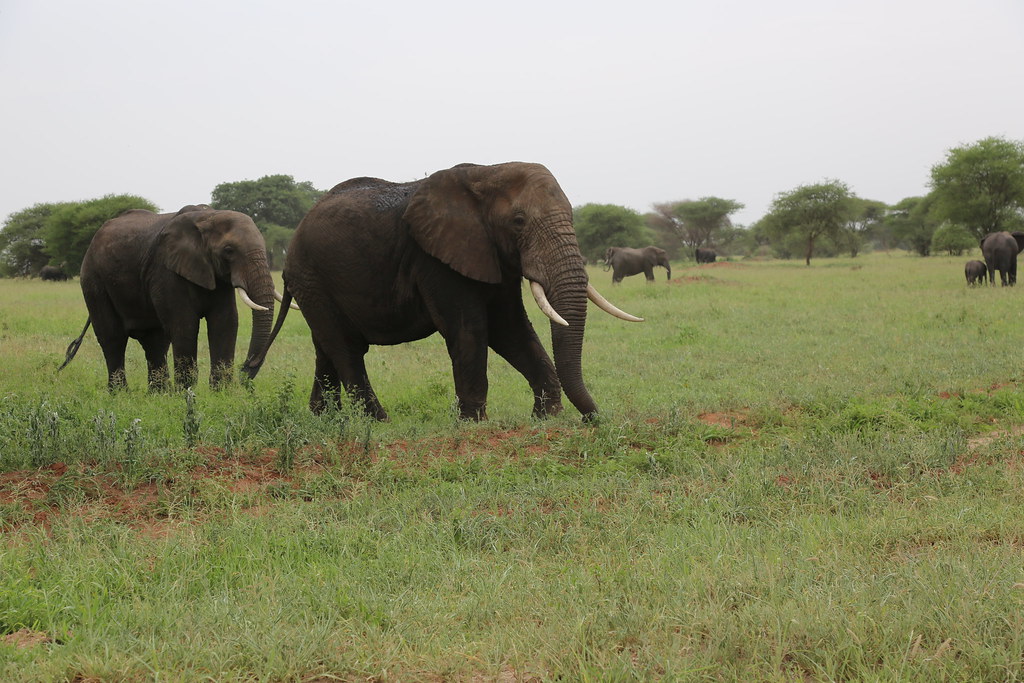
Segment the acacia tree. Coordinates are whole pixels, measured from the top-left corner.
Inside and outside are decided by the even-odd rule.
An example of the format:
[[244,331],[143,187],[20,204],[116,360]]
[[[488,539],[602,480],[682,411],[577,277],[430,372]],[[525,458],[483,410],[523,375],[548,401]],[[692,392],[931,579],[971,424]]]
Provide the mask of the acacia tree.
[[765,229],[772,235],[773,241],[797,236],[805,245],[805,260],[808,267],[813,254],[815,241],[824,236],[837,238],[851,217],[853,208],[850,201],[853,196],[846,184],[836,179],[817,184],[801,186],[791,191],[778,194],[773,201],[769,211],[763,219]]
[[573,209],[573,222],[581,252],[593,263],[603,260],[607,248],[613,246],[641,247],[649,245],[653,242],[653,235],[640,214],[634,210],[619,205],[590,203]]
[[1024,211],[1024,141],[1009,140],[999,137],[989,137],[972,144],[953,148],[947,152],[946,161],[931,168],[931,183],[937,217],[965,227],[978,239],[991,232],[1019,229]]
[[655,204],[651,220],[658,229],[670,228],[684,245],[693,249],[713,244],[717,235],[729,231],[732,227],[730,215],[744,208],[744,204],[734,200],[709,196],[698,199]]
[[933,236],[940,222],[937,218],[934,210],[935,202],[934,193],[923,197],[908,197],[893,205],[885,219],[885,225],[897,242],[923,256],[928,256],[931,252]]

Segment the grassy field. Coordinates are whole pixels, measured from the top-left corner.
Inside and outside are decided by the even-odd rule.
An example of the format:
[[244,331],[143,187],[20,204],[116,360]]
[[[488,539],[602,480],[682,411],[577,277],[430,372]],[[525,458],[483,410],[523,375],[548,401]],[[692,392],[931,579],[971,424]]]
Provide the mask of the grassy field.
[[77,282],[0,281],[0,681],[198,681],[1019,680],[1024,678],[1024,398],[1019,350],[1024,332],[1024,290],[965,286],[962,257],[922,259],[896,252],[813,262],[675,264],[671,283],[632,277],[613,289],[610,274],[592,267],[591,279],[619,306],[647,320],[626,324],[590,309],[583,371],[603,418],[585,426],[571,407],[554,420],[532,421],[529,387],[504,361],[492,356],[488,423],[467,425],[454,419],[451,369],[440,338],[370,351],[367,368],[392,422],[376,425],[346,410],[316,419],[306,409],[313,351],[303,317],[294,311],[254,384],[213,393],[205,383],[209,358],[199,360],[203,382],[193,393],[146,394],[141,348],[129,347],[129,392],[107,395],[102,355],[90,331],[76,360],[58,376],[54,371],[87,317]]

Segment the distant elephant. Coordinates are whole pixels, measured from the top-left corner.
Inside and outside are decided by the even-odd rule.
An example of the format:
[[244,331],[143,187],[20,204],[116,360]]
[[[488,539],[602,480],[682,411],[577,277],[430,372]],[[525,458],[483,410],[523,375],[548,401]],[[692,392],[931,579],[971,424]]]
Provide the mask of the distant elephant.
[[606,269],[611,268],[613,272],[613,284],[621,282],[623,278],[643,272],[648,282],[653,282],[655,278],[653,271],[654,266],[660,266],[665,268],[667,272],[667,279],[671,279],[671,268],[666,250],[653,246],[648,246],[641,249],[637,249],[625,247],[609,247],[606,252],[604,261]]
[[987,266],[983,261],[975,260],[966,261],[965,268],[965,276],[968,285],[972,285],[984,284],[987,271]]
[[81,335],[70,344],[62,369],[72,360],[90,324],[94,324],[96,336],[105,357],[110,390],[125,387],[125,355],[127,340],[132,337],[142,344],[148,365],[148,383],[151,390],[166,388],[168,377],[166,356],[169,347],[173,348],[175,384],[184,387],[196,382],[197,342],[201,318],[206,318],[211,362],[211,385],[218,386],[232,378],[238,319],[233,289],[238,288],[243,301],[254,310],[249,356],[266,345],[271,330],[275,292],[267,262],[264,238],[250,217],[239,212],[213,210],[205,205],[188,205],[176,213],[157,214],[144,210],[130,210],[106,222],[95,234],[81,264],[80,281],[89,316]]
[[989,283],[994,285],[994,272],[999,269],[1002,286],[1012,286],[1016,283],[1017,255],[1024,247],[1024,232],[1002,232],[988,233],[981,241],[981,248],[987,268]]
[[39,272],[40,279],[47,281],[64,281],[68,280],[68,276],[61,266],[54,266],[46,265],[41,268]]
[[695,251],[695,259],[698,264],[705,263],[713,263],[717,260],[717,255],[715,251],[711,249],[701,248],[697,248]]
[[[284,271],[284,303],[296,297],[311,330],[316,360],[309,406],[315,414],[340,403],[340,388],[372,418],[389,419],[368,378],[363,358],[370,345],[392,345],[424,338],[437,331],[444,337],[452,363],[458,412],[462,419],[486,420],[488,348],[493,349],[526,378],[534,394],[533,415],[541,417],[562,411],[561,390],[586,419],[596,416],[598,407],[583,383],[581,359],[588,297],[608,312],[638,322],[607,302],[590,286],[572,224],[572,206],[550,172],[539,164],[509,163],[490,166],[463,164],[412,182],[394,183],[374,178],[357,178],[341,183],[323,196],[301,221],[288,248]],[[545,351],[524,309],[521,282],[525,276],[541,310],[550,318],[554,363]],[[279,330],[288,309],[283,305],[274,331]]]

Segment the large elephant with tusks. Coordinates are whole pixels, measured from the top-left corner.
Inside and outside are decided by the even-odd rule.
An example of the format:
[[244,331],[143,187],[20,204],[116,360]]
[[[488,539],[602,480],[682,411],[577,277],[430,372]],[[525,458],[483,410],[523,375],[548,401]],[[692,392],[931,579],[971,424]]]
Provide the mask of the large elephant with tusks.
[[[498,353],[526,378],[534,395],[533,414],[541,417],[562,411],[562,391],[586,419],[597,415],[597,405],[584,384],[581,360],[588,297],[609,312],[632,321],[641,320],[616,309],[590,286],[573,228],[571,204],[548,169],[538,164],[517,162],[486,166],[463,164],[412,182],[396,183],[374,178],[356,178],[339,184],[321,198],[300,223],[289,246],[284,271],[286,303],[294,296],[310,327],[316,358],[309,408],[318,413],[338,401],[342,389],[371,416],[382,421],[388,417],[368,379],[363,357],[371,345],[391,345],[419,339],[438,331],[444,337],[452,366],[459,417],[474,420],[486,419],[488,349]],[[523,277],[550,323],[554,363],[549,357],[532,326],[523,303]],[[287,310],[283,305],[275,330],[279,329]]]

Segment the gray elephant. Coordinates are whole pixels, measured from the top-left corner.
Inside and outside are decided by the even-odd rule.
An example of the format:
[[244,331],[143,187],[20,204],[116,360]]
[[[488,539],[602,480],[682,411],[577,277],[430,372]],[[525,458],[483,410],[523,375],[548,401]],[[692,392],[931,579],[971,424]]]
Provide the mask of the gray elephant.
[[967,284],[971,286],[984,284],[987,271],[987,266],[983,261],[975,260],[966,261],[965,268],[965,275]]
[[[150,390],[166,389],[168,378],[166,355],[169,347],[173,350],[175,383],[180,386],[191,386],[196,382],[197,342],[201,318],[206,320],[211,362],[210,384],[216,387],[232,378],[238,319],[234,295],[235,288],[254,311],[249,356],[266,346],[271,331],[275,291],[267,264],[264,238],[250,217],[239,212],[211,210],[207,205],[189,205],[176,213],[158,214],[143,210],[130,210],[106,222],[94,236],[82,262],[80,281],[89,316],[81,335],[70,344],[62,369],[72,360],[91,323],[107,364],[109,389],[125,387],[125,353],[128,338],[138,339],[145,352]],[[253,377],[258,366],[244,370]]]
[[1014,286],[1016,281],[1017,255],[1024,247],[1024,232],[1011,232],[1001,231],[987,234],[981,241],[981,248],[987,268],[989,283],[994,285],[994,274],[996,270],[1000,271],[1001,286]]
[[718,257],[714,250],[705,248],[697,248],[695,251],[695,259],[698,264],[709,263],[714,263]]
[[648,282],[654,282],[653,267],[658,266],[664,267],[667,272],[667,279],[671,279],[671,268],[666,250],[653,246],[648,246],[640,249],[624,247],[609,247],[606,252],[604,261],[606,270],[611,268],[613,272],[613,284],[620,283],[623,278],[643,272]]
[[47,281],[64,281],[68,280],[68,276],[62,266],[54,266],[46,265],[41,268],[39,272],[40,279]]
[[[608,312],[638,322],[607,302],[590,286],[572,224],[572,206],[548,169],[538,164],[510,163],[489,166],[463,164],[405,184],[373,178],[356,178],[337,185],[312,208],[298,226],[288,249],[284,271],[284,303],[296,298],[311,330],[316,359],[309,407],[317,413],[339,403],[341,388],[374,419],[389,419],[368,379],[363,356],[371,345],[391,345],[420,339],[440,331],[451,358],[459,416],[464,419],[486,420],[488,348],[493,349],[526,378],[534,394],[533,415],[546,416],[562,411],[561,390],[586,419],[596,416],[598,408],[583,382],[581,359],[588,297]],[[522,278],[526,278],[538,305],[550,319],[554,362],[548,356],[527,316],[522,294]],[[275,329],[279,330],[288,309],[283,304]]]

